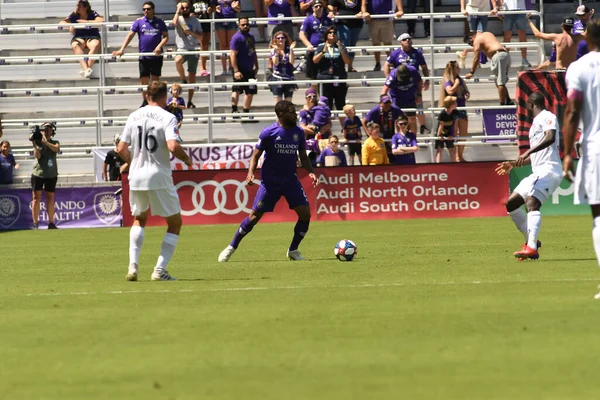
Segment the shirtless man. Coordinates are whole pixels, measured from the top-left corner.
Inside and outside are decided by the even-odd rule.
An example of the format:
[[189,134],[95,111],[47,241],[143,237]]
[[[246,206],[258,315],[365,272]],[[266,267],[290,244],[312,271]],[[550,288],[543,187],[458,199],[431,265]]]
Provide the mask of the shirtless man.
[[506,85],[508,81],[508,75],[511,64],[510,56],[507,49],[496,39],[495,35],[489,32],[470,32],[465,38],[465,42],[474,48],[474,56],[471,71],[465,75],[466,80],[472,78],[479,64],[480,54],[482,51],[491,61],[491,71],[496,77],[496,84],[501,105],[514,105],[510,98]]
[[545,40],[550,40],[554,42],[556,46],[556,70],[566,70],[571,63],[577,60],[577,53],[578,43],[583,39],[583,35],[575,35],[571,33],[574,25],[574,19],[570,17],[565,17],[561,25],[562,29],[562,33],[558,34],[549,34],[540,32],[536,27],[534,23],[530,20],[530,16],[528,15],[529,24],[535,37]]

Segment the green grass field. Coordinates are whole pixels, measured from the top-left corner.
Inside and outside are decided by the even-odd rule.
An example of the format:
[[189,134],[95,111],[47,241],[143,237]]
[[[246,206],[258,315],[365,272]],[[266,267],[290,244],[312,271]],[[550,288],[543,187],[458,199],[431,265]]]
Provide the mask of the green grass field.
[[[140,282],[125,282],[128,259],[128,229],[36,231],[2,233],[2,274],[0,285],[0,399],[508,399],[596,399],[598,394],[600,302],[593,299],[600,276],[591,241],[591,217],[544,217],[540,261],[517,262],[512,256],[523,240],[508,218],[327,223],[314,223],[300,249],[309,261],[292,263],[284,258],[292,233],[292,224],[260,224],[244,241],[229,263],[220,265],[215,259],[231,238],[237,226],[185,226],[169,270],[178,282],[150,282],[150,278],[165,228],[148,228],[140,262]],[[342,263],[332,257],[335,242],[346,237],[357,242],[360,254],[352,263]]]

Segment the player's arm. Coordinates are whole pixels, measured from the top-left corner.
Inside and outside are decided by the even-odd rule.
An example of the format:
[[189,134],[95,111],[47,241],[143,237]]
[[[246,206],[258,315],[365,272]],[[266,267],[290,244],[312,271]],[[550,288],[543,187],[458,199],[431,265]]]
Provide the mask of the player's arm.
[[583,93],[576,89],[570,88],[567,93],[567,105],[563,120],[564,126],[564,146],[563,169],[563,176],[571,182],[574,174],[574,169],[572,153],[574,148],[574,144],[581,117],[581,112],[583,105]]
[[171,139],[167,141],[167,146],[170,152],[178,159],[183,162],[188,166],[192,166],[192,161],[188,154],[185,151],[181,145],[177,140]]
[[131,153],[129,149],[129,143],[123,140],[125,138],[122,138],[118,145],[117,150],[118,153],[122,160],[127,164],[131,164]]
[[516,161],[514,161],[514,166],[519,167],[524,165],[530,163],[530,158],[531,154],[535,153],[544,149],[552,145],[555,141],[556,133],[556,129],[550,129],[545,131],[544,132],[544,137],[540,143],[532,148],[526,151],[518,157]]
[[256,148],[255,147],[252,155],[250,159],[250,163],[248,171],[246,180],[247,184],[251,186],[255,184],[254,179],[254,175],[260,159],[263,153],[263,150]]

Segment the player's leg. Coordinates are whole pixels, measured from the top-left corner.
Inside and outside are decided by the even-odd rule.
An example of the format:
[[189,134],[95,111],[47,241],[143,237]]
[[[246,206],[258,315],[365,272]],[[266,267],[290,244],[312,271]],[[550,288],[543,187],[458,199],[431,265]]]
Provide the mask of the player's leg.
[[298,216],[298,220],[294,228],[294,234],[287,252],[287,257],[291,260],[304,260],[298,249],[300,243],[304,238],[309,229],[311,214],[308,200],[300,182],[296,181],[288,185],[285,196],[290,208],[294,210]]
[[139,257],[144,240],[144,232],[147,220],[149,204],[148,192],[144,191],[130,191],[130,204],[131,212],[134,218],[132,226],[130,230],[129,261],[128,273],[125,278],[129,281],[137,281],[139,260]]
[[[600,204],[594,204],[596,205],[591,205],[591,209],[593,218],[593,229],[592,231],[593,243],[599,266],[600,266]],[[594,298],[600,300],[600,287],[599,285],[599,293],[596,294]]]
[[163,216],[168,225],[167,230],[162,242],[160,254],[151,277],[152,281],[166,281],[177,280],[168,273],[166,268],[172,257],[179,239],[182,222],[180,213],[181,209],[179,198],[175,186],[165,189],[147,191],[151,208],[153,215]]
[[511,219],[515,225],[518,230],[523,234],[525,241],[527,241],[528,230],[527,229],[527,217],[525,213],[521,207],[525,204],[524,198],[516,189],[509,197],[505,205],[507,211]]

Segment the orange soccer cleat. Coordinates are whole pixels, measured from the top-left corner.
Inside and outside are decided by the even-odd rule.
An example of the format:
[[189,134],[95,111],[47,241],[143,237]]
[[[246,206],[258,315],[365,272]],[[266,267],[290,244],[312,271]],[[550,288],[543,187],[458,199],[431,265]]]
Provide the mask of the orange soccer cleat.
[[539,259],[539,254],[537,250],[525,245],[522,249],[522,250],[515,252],[513,255],[521,261],[526,259],[530,259],[535,260]]

